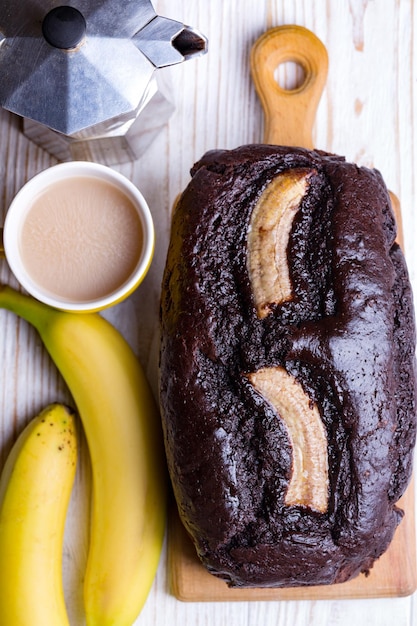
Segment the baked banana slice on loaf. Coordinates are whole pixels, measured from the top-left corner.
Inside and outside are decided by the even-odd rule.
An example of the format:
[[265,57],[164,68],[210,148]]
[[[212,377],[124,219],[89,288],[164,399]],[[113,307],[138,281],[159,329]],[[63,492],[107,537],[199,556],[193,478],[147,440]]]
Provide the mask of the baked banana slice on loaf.
[[387,190],[379,172],[347,163],[343,158],[321,152],[277,146],[251,145],[232,150],[208,152],[192,169],[192,179],[176,206],[162,289],[161,314],[160,396],[169,469],[180,515],[207,570],[236,586],[290,586],[328,584],[343,581],[368,570],[389,545],[403,512],[395,506],[410,480],[416,432],[415,328],[411,289],[402,252],[395,242],[396,228]]

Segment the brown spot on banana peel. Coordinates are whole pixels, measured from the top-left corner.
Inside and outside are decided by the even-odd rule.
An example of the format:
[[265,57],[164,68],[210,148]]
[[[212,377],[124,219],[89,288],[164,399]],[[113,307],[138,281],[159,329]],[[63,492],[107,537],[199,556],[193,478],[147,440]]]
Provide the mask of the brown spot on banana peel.
[[305,168],[294,168],[278,174],[268,185],[261,195],[253,210],[248,231],[247,245],[248,263],[248,269],[258,318],[265,318],[269,313],[272,305],[292,299],[293,294],[287,257],[287,249],[293,221],[308,190],[313,170]]
[[326,431],[317,406],[307,395],[298,381],[286,372],[285,368],[277,366],[262,368],[256,372],[245,375],[255,389],[274,409],[285,424],[292,448],[293,463],[292,468],[292,474],[285,498],[285,505],[299,505],[308,507],[321,513],[326,513],[328,506],[328,496],[329,482],[327,440]]

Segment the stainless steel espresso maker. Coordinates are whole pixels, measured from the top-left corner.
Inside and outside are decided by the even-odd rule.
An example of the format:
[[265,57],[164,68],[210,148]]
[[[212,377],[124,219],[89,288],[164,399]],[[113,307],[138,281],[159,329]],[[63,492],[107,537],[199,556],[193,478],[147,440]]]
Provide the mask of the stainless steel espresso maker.
[[91,160],[109,165],[135,160],[141,156],[168,120],[174,109],[162,72],[156,70],[199,56],[207,51],[207,39],[196,30],[179,22],[157,15],[150,0],[70,0],[65,6],[53,0],[0,0],[0,107],[23,117],[23,133],[60,160]]

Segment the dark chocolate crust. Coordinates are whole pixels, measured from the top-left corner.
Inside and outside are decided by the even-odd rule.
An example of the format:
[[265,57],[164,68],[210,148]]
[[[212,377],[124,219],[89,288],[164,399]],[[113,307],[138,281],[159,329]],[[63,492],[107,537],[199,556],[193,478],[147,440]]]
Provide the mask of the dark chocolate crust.
[[[346,580],[368,570],[389,545],[403,512],[395,505],[410,480],[416,432],[415,325],[411,290],[403,255],[395,241],[396,228],[386,187],[379,172],[346,163],[343,158],[315,151],[252,144],[230,151],[210,151],[193,168],[191,181],[176,207],[162,288],[161,315],[160,394],[168,464],[180,515],[206,568],[234,586],[289,586],[329,584]],[[287,254],[295,298],[279,305],[264,319],[257,318],[247,267],[247,230],[254,205],[267,184],[283,170],[308,167],[315,173],[291,231]],[[281,366],[298,381],[318,407],[327,433],[329,466],[329,508],[324,514],[304,506],[285,506],[284,499],[291,473],[292,453],[286,429],[271,406],[255,392],[243,375],[267,366]]]

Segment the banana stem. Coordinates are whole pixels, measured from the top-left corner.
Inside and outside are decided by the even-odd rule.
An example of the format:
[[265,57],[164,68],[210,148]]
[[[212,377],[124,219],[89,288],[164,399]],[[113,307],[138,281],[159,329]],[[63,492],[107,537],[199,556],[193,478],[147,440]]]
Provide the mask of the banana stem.
[[0,284],[0,307],[10,311],[23,318],[32,325],[39,331],[46,325],[51,318],[51,316],[62,315],[62,312],[56,311],[52,308],[29,296],[23,294],[19,292],[7,285]]

